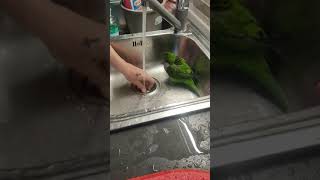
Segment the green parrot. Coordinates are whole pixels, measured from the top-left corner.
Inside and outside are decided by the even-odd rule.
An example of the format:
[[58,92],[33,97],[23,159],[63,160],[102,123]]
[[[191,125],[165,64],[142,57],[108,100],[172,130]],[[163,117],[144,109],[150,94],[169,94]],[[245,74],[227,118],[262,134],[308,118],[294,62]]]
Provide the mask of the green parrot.
[[266,46],[264,42],[266,39],[266,35],[264,31],[257,23],[257,21],[243,5],[237,0],[227,0],[231,5],[226,9],[214,11],[213,20],[213,30],[214,34],[213,38],[214,46],[217,50],[228,48],[228,50],[237,51],[247,51],[251,50],[258,51],[263,51]]
[[200,91],[196,84],[194,80],[193,71],[183,58],[177,56],[173,53],[169,52],[165,52],[165,59],[168,64],[168,65],[165,69],[169,76],[169,82],[175,85],[181,85],[186,87],[193,92],[199,96],[200,96]]
[[174,63],[176,59],[176,55],[173,53],[169,52],[165,52],[164,54],[166,62],[170,64],[170,65],[174,64]]
[[254,54],[228,54],[214,56],[218,59],[214,64],[214,68],[227,72],[227,71],[240,73],[241,75],[254,81],[257,86],[261,88],[264,92],[268,94],[275,104],[277,104],[285,113],[288,109],[288,103],[286,95],[281,87],[273,76],[270,69],[268,64],[265,59],[264,55]]
[[257,86],[263,89],[271,98],[275,104],[276,104],[284,111],[288,111],[288,104],[286,95],[274,77],[271,71],[266,58],[266,50],[268,47],[265,41],[267,38],[266,34],[262,28],[258,24],[256,19],[251,14],[248,9],[243,6],[239,0],[230,0],[226,3],[227,0],[218,0],[217,3],[228,4],[227,8],[219,9],[214,12],[213,19],[213,26],[214,36],[213,40],[214,46],[214,58],[213,65],[215,70],[221,70],[225,72],[235,72],[255,82]]

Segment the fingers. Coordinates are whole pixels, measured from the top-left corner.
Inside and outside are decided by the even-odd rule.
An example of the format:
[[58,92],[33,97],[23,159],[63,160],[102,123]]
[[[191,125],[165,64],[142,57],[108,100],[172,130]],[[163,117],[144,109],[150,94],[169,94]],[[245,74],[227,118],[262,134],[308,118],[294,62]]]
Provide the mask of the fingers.
[[139,88],[142,93],[146,93],[146,89],[143,83],[143,81],[135,81],[134,84],[135,85]]
[[155,80],[149,75],[144,72],[142,72],[142,75],[140,80],[144,85],[144,86],[147,90],[151,90],[155,83]]
[[146,87],[148,90],[151,90],[155,83],[155,81],[152,77],[148,76],[147,76],[145,80],[146,82],[145,81]]
[[135,66],[131,65],[127,66],[129,67],[125,74],[124,74],[128,81],[130,82],[138,88],[142,93],[146,93],[148,91],[146,90],[151,90],[155,83],[155,80],[145,72],[141,69],[140,69]]
[[133,84],[143,93],[146,93],[147,90],[151,90],[155,83],[155,80],[151,77],[147,75],[144,75],[144,81],[143,79],[135,81]]

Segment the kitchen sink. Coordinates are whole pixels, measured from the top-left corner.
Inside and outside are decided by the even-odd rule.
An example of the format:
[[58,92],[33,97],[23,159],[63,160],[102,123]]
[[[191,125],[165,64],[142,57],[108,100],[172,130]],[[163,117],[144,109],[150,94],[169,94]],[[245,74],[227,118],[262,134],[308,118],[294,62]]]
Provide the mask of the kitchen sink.
[[[173,34],[173,32],[164,30],[147,33],[146,42],[146,60],[145,64],[146,72],[152,76],[156,81],[156,85],[149,93],[142,94],[131,87],[131,86],[122,74],[111,68],[110,83],[111,92],[110,97],[111,130],[131,125],[154,120],[210,107],[210,64],[209,51],[202,47],[201,45],[191,33],[179,34]],[[198,63],[206,65],[201,71],[199,81],[200,96],[197,95],[183,87],[171,85],[168,81],[168,75],[164,68],[164,52],[174,52],[179,56],[185,58],[188,64],[193,67]],[[142,40],[140,35],[130,35],[126,36],[122,36],[113,39],[111,43],[114,48],[124,59],[138,67],[142,68]]]

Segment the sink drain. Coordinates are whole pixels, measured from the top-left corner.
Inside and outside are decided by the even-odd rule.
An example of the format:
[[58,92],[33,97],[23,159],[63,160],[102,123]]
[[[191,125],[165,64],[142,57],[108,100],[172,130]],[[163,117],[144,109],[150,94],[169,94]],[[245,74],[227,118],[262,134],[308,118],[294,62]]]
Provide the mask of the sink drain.
[[142,93],[138,88],[132,85],[131,86],[132,89],[136,92],[143,95],[151,95],[155,94],[158,90],[160,86],[160,82],[155,78],[153,78],[155,81],[155,83],[153,87],[149,90],[148,89],[146,93]]

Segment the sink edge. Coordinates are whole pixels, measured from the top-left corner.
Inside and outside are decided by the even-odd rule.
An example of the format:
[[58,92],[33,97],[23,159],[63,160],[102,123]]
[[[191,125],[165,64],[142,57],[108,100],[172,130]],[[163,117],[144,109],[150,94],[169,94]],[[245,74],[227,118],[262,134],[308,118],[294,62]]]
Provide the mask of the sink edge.
[[142,112],[142,111],[129,114],[122,117],[116,116],[118,117],[112,117],[111,115],[110,121],[111,119],[110,126],[110,131],[114,131],[134,126],[140,125],[144,123],[150,122],[180,115],[197,111],[208,109],[210,108],[210,95],[206,96],[196,99],[180,103],[171,104],[155,110],[147,111]]

